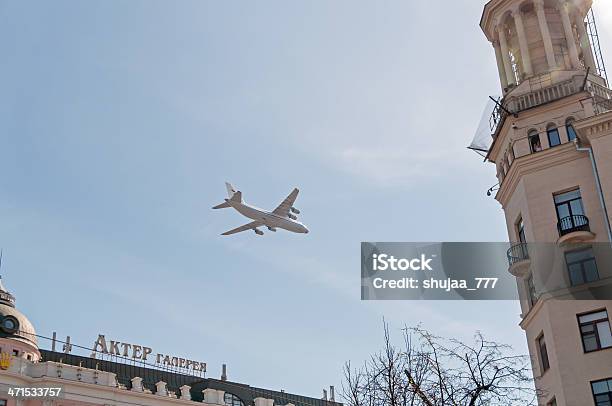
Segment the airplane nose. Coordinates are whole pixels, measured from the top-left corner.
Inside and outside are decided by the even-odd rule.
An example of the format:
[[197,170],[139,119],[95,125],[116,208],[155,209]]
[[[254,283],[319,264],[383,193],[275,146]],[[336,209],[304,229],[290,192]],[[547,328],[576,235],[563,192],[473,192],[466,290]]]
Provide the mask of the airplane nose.
[[309,233],[309,231],[305,226],[304,228],[304,233],[307,234]]

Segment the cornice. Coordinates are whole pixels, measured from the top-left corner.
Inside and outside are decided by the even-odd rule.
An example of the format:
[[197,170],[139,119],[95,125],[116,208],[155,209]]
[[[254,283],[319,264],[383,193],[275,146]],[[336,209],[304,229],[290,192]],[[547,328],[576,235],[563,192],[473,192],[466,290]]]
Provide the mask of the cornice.
[[612,111],[597,115],[581,120],[575,122],[574,127],[579,134],[590,140],[612,134]]
[[496,200],[498,200],[503,207],[505,207],[520,181],[524,176],[565,163],[580,159],[583,159],[583,155],[576,151],[574,143],[570,142],[535,153],[523,156],[514,160],[496,196]]
[[[527,121],[539,116],[548,111],[558,111],[568,106],[581,102],[586,99],[584,96],[586,92],[580,92],[575,94],[524,110],[518,113],[520,117],[516,118],[510,116],[506,117],[493,142],[488,153],[488,160],[492,162],[497,162],[497,155],[502,151],[502,147],[508,144],[505,142],[501,142],[501,139],[506,139],[510,136],[510,132],[513,130],[512,125],[513,123]],[[577,120],[574,124],[578,124]]]

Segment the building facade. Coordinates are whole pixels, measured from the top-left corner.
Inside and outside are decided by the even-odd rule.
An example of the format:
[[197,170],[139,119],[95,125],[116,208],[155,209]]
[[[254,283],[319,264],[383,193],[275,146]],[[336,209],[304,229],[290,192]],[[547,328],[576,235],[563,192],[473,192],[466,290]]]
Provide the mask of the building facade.
[[[60,342],[61,351],[55,351],[56,341],[51,349],[41,349],[39,341],[46,339],[37,334],[32,324],[15,306],[15,297],[6,290],[0,280],[0,406],[75,406],[79,405],[186,406],[201,404],[212,406],[342,406],[334,401],[333,386],[329,398],[319,399],[255,387],[227,380],[225,369],[221,379],[204,378],[202,364],[198,363],[198,373],[191,373],[185,365],[193,362],[182,359],[174,367],[162,368],[134,360],[136,355],[151,349],[131,344],[132,350],[125,358],[123,354],[104,357],[94,348],[83,348],[85,355],[77,355],[69,342]],[[50,392],[34,391],[30,388],[60,389],[56,397]]]
[[[487,160],[496,165],[499,187],[496,196],[504,210],[511,247],[508,253],[510,272],[516,277],[522,312],[520,325],[525,330],[540,405],[561,406],[612,405],[612,334],[610,328],[612,300],[589,300],[589,294],[612,278],[612,268],[598,261],[598,251],[610,249],[612,213],[612,92],[608,85],[591,12],[591,0],[491,0],[485,6],[480,25],[494,48],[503,95],[491,117],[492,143],[485,149]],[[549,244],[562,252],[564,263],[562,274],[556,277],[565,284],[554,291],[543,289],[545,275],[533,246]]]

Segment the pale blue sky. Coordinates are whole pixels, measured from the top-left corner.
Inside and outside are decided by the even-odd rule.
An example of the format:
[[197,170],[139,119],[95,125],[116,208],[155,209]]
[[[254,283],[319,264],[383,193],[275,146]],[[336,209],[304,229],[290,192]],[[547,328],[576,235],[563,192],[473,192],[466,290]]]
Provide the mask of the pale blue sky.
[[[484,191],[495,182],[493,167],[466,149],[489,94],[499,93],[493,50],[477,26],[484,1],[208,1],[0,1],[0,246],[4,248],[3,278],[41,334],[71,335],[76,343],[91,345],[98,334],[209,362],[209,376],[219,377],[221,363],[227,363],[230,380],[317,397],[325,385],[341,385],[341,368],[345,360],[362,361],[381,344],[381,320],[384,315],[394,326],[419,323],[441,335],[468,337],[477,329],[526,351],[518,321],[519,306],[512,302],[360,302],[359,241],[504,241],[506,236],[502,210]],[[224,180],[232,181],[251,203],[272,209],[295,185],[303,190],[296,204],[311,234],[269,233],[263,238],[247,233],[224,239],[218,234],[245,222],[236,212],[209,210],[225,196]],[[612,12],[609,5],[599,13],[603,47],[612,50]]]

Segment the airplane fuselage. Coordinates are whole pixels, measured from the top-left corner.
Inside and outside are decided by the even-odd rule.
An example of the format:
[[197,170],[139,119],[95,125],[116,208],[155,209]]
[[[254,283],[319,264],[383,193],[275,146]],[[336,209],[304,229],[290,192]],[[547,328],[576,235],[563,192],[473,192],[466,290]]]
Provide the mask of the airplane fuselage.
[[273,213],[247,204],[243,202],[237,202],[230,199],[224,199],[227,203],[241,214],[246,217],[256,221],[261,221],[264,225],[272,229],[279,228],[296,233],[308,233],[309,231],[305,225],[297,221],[291,220],[291,219],[279,216]]

